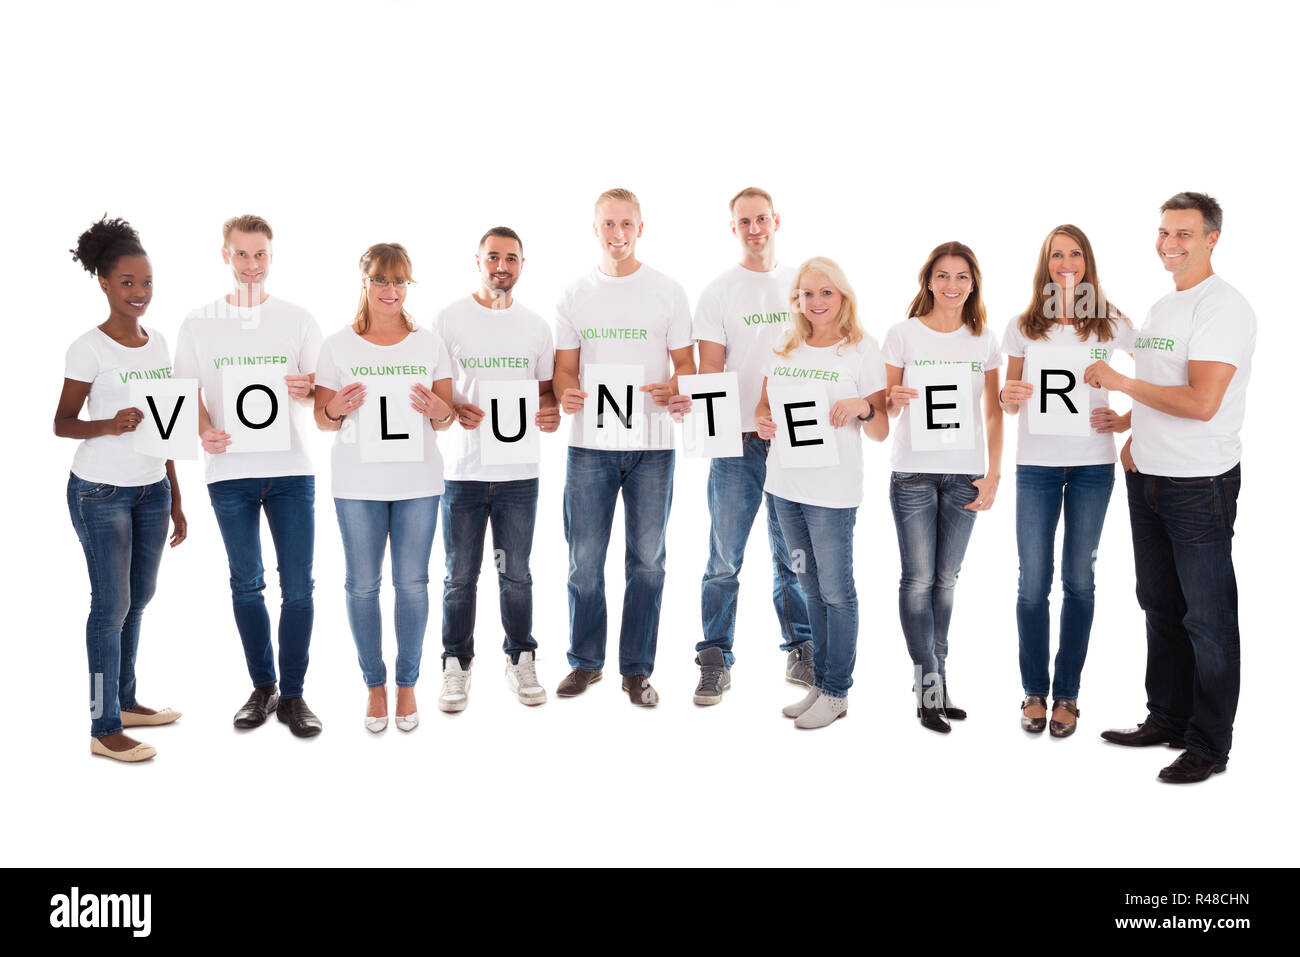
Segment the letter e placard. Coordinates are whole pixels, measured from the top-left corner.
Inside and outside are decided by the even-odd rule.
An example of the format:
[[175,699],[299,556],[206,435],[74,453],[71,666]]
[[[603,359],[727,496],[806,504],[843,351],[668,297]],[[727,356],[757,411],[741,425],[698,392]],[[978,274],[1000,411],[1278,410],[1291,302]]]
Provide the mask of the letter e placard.
[[814,468],[839,465],[838,441],[830,424],[829,415],[830,404],[827,390],[823,384],[815,382],[776,384],[769,377],[767,385],[768,400],[776,430],[773,445],[782,468]]
[[974,445],[974,425],[970,363],[917,366],[909,364],[905,369],[904,385],[919,391],[919,396],[912,399],[909,405],[909,421],[911,433],[911,447],[913,451],[942,451],[972,449]]

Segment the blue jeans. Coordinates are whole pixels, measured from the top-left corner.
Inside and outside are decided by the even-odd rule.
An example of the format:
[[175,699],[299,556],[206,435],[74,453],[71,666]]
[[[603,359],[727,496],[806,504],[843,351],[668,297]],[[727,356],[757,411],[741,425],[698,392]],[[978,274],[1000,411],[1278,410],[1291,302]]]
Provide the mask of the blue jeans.
[[135,665],[143,609],[153,596],[171,514],[171,484],[167,478],[148,486],[122,487],[85,481],[70,473],[67,489],[67,502],[72,523],[85,554],[91,586],[91,606],[86,625],[86,642],[90,674],[92,737],[102,737],[122,732],[120,711],[137,707]]
[[254,688],[265,688],[277,683],[269,617],[262,593],[265,586],[261,549],[260,516],[264,508],[275,548],[281,595],[281,608],[278,631],[281,698],[302,697],[314,616],[312,568],[314,544],[314,476],[286,476],[278,477],[234,479],[208,484],[208,491],[228,557],[234,616]]
[[1049,598],[1053,580],[1056,527],[1064,506],[1065,526],[1062,554],[1062,601],[1060,615],[1060,637],[1050,692],[1055,699],[1077,700],[1094,612],[1094,564],[1115,476],[1113,463],[1070,467],[1016,466],[1016,529],[1020,571],[1016,611],[1019,637],[1019,659],[1024,694],[1049,697],[1048,666],[1050,651]]
[[447,481],[441,504],[446,571],[443,600],[443,659],[455,656],[465,668],[473,658],[477,584],[481,568],[486,528],[491,524],[495,567],[498,575],[500,614],[505,636],[502,649],[517,663],[520,652],[535,651],[537,644],[532,635],[532,582],[529,564],[536,517],[539,481],[534,478],[507,482]]
[[946,675],[946,656],[955,585],[977,513],[963,507],[976,500],[975,475],[895,472],[891,473],[890,498],[900,550],[901,568],[899,607],[902,628],[916,674],[916,691],[931,688]]
[[[743,437],[742,456],[711,459],[707,490],[711,521],[708,564],[702,582],[702,617],[704,640],[696,644],[697,653],[714,646],[723,650],[728,667],[734,663],[733,644],[740,571],[746,546],[763,493],[769,444],[752,433]],[[767,526],[773,566],[773,600],[782,636],[781,649],[788,652],[812,637],[807,606],[791,563],[786,543],[769,497],[767,512]]]
[[1146,614],[1148,722],[1182,736],[1188,749],[1215,763],[1227,763],[1240,685],[1240,646],[1236,586],[1231,547],[1241,475],[1239,464],[1218,476],[1180,479],[1125,472],[1133,537],[1138,602]]
[[569,548],[568,592],[570,615],[570,649],[567,657],[572,669],[590,671],[603,669],[606,648],[607,614],[604,586],[604,566],[616,502],[622,490],[625,521],[625,585],[620,640],[620,673],[650,675],[654,667],[666,555],[665,536],[672,497],[674,450],[617,451],[569,447],[564,500],[564,529]]
[[438,516],[438,495],[394,501],[334,499],[344,549],[346,609],[363,677],[368,689],[386,685],[386,671],[382,655],[381,620],[379,597],[385,548],[391,540],[391,566],[395,593],[394,624],[397,639],[396,684],[400,687],[413,687],[418,679],[429,609],[428,590],[428,567]]
[[814,669],[815,687],[829,697],[844,698],[852,685],[858,630],[858,604],[853,575],[853,533],[857,508],[831,508],[798,503],[767,494],[768,510],[776,514],[791,555],[806,602],[814,647]]

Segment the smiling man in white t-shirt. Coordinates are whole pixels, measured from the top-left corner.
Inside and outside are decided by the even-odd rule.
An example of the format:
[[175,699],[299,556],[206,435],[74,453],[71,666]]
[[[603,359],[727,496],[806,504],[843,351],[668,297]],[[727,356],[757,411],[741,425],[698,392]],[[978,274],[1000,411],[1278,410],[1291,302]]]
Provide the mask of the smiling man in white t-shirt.
[[[621,685],[635,706],[654,706],[659,698],[648,679],[653,669],[664,579],[666,530],[672,494],[674,455],[670,413],[677,411],[677,376],[695,373],[688,300],[680,284],[637,260],[634,247],[643,230],[639,200],[627,189],[611,189],[596,199],[593,229],[601,250],[601,263],[567,288],[557,307],[554,388],[564,412],[573,416],[564,499],[565,533],[569,545],[570,663],[573,670],[556,689],[560,697],[575,697],[602,677],[607,631],[604,566],[615,507],[621,490],[625,514],[626,574],[620,644]],[[640,369],[641,397],[616,398],[600,383],[585,381],[587,366],[599,363]],[[589,445],[584,409],[588,394],[588,388],[602,414],[591,422],[592,433],[607,426],[616,438],[600,447]]]
[[[695,645],[702,676],[693,696],[696,705],[718,704],[730,684],[740,567],[763,493],[770,444],[755,432],[754,411],[761,395],[765,368],[790,327],[790,298],[794,270],[777,264],[775,241],[781,222],[768,192],[749,186],[732,197],[730,229],[742,248],[740,260],[710,283],[699,296],[692,332],[699,349],[700,374],[735,371],[739,379],[742,439],[741,456],[711,459],[707,491],[711,522],[708,563],[702,582],[703,640]],[[781,634],[781,649],[787,653],[786,676],[791,681],[811,688],[813,644],[806,605],[776,515],[768,511],[767,528],[773,563],[773,600]]]
[[1256,318],[1243,296],[1214,273],[1210,260],[1221,231],[1222,210],[1212,196],[1184,191],[1164,203],[1155,249],[1176,288],[1153,306],[1134,341],[1135,377],[1120,376],[1105,361],[1092,364],[1084,374],[1090,385],[1123,392],[1133,399],[1132,436],[1122,453],[1133,533],[1138,599],[1146,615],[1148,716],[1137,728],[1102,732],[1103,739],[1126,746],[1170,745],[1187,749],[1158,776],[1170,784],[1202,781],[1226,768],[1240,684],[1240,648],[1236,587],[1231,548],[1241,474],[1240,432],[1256,334]]
[[481,435],[487,430],[514,432],[517,419],[497,423],[478,392],[480,381],[536,380],[540,400],[533,424],[544,433],[557,431],[560,417],[552,387],[554,352],[551,331],[544,319],[515,300],[512,293],[524,266],[522,239],[509,227],[493,227],[481,238],[475,260],[479,276],[479,289],[444,308],[436,321],[453,363],[453,397],[461,427],[454,430],[441,506],[446,569],[443,603],[443,691],[438,705],[445,712],[461,711],[467,706],[471,663],[473,658],[476,592],[486,530],[490,522],[498,577],[508,686],[525,706],[545,703],[547,694],[536,677],[530,561],[537,507],[539,475],[538,464],[483,464]]
[[[302,698],[313,622],[314,474],[298,425],[295,407],[313,402],[314,375],[322,343],[319,327],[308,310],[268,294],[264,287],[271,263],[271,228],[264,218],[247,214],[224,223],[222,257],[232,270],[234,289],[228,294],[188,314],[178,335],[175,375],[200,379],[199,430],[206,457],[206,482],[228,556],[234,616],[255,690],[233,718],[236,729],[257,728],[272,711],[300,738],[319,734],[323,725]],[[279,622],[279,688],[268,613],[262,593],[265,586],[261,549],[260,518],[264,510],[273,539],[282,600]],[[271,451],[245,450],[254,435],[270,431],[279,417],[287,417],[287,449]],[[244,422],[243,439],[231,438],[237,423],[226,421],[227,385],[240,390],[231,407]],[[291,401],[282,409],[276,395],[282,387]]]

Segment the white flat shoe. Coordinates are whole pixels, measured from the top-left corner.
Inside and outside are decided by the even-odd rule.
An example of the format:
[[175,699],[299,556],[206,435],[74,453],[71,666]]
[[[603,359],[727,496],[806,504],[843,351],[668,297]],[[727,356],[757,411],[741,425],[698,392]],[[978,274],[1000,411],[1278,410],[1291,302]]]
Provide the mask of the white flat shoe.
[[121,722],[124,727],[155,726],[169,724],[180,718],[183,713],[169,708],[165,708],[151,715],[139,714],[127,711],[121,711]]
[[378,717],[370,716],[366,716],[365,721],[365,726],[368,731],[377,734],[385,730],[388,724],[388,716],[382,716]]
[[831,724],[836,720],[847,715],[847,699],[831,697],[821,693],[813,705],[796,718],[795,724],[796,728],[805,729],[813,729],[825,727]]
[[145,761],[154,758],[157,752],[154,747],[141,743],[126,751],[113,751],[102,744],[98,738],[91,738],[91,755],[103,756],[118,761],[128,763],[135,763]]
[[815,689],[811,689],[800,701],[782,708],[782,713],[785,717],[792,718],[798,718],[811,707],[817,700],[821,693]]
[[419,725],[419,716],[418,711],[407,715],[397,715],[395,721],[396,726],[400,731],[407,732],[413,731]]

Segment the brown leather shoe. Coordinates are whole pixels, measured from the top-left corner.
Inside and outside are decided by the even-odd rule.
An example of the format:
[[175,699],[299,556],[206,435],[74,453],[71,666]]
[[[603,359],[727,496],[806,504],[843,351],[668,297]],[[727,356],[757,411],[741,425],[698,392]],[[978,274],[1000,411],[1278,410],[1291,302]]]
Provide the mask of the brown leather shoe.
[[622,690],[627,693],[632,704],[642,707],[653,707],[657,705],[659,700],[657,692],[650,684],[647,675],[635,675],[623,676],[622,683]]
[[[1053,704],[1053,714],[1050,723],[1050,733],[1052,737],[1061,738],[1070,736],[1077,729],[1077,720],[1080,714],[1076,700],[1056,700]],[[1059,710],[1072,715],[1075,720],[1069,721],[1057,721],[1056,714]]]
[[[1046,729],[1047,723],[1046,711],[1047,705],[1045,698],[1041,696],[1031,695],[1024,698],[1021,706],[1022,710],[1021,725],[1023,731],[1034,734],[1040,734]],[[1040,717],[1031,717],[1023,713],[1025,710],[1034,706],[1043,707],[1044,715]]]
[[564,678],[558,686],[556,694],[560,697],[574,697],[583,693],[589,685],[600,681],[602,677],[602,670],[584,671],[575,669]]

